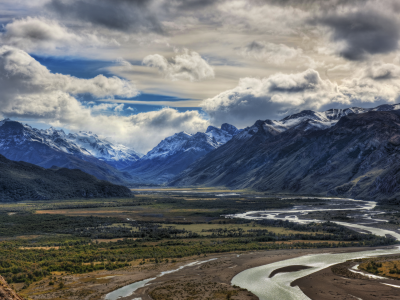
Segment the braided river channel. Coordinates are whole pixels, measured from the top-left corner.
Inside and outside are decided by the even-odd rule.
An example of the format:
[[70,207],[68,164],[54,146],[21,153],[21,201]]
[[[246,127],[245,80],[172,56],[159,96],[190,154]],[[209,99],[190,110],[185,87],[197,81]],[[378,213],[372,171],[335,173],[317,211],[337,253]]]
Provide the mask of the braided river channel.
[[[235,285],[246,289],[252,292],[262,300],[271,300],[282,299],[289,300],[294,299],[298,300],[309,299],[297,286],[291,287],[291,282],[336,264],[344,262],[352,259],[363,258],[394,254],[400,254],[400,247],[395,246],[392,248],[347,253],[331,254],[316,254],[303,256],[249,269],[238,274],[232,279],[231,283]],[[350,212],[354,222],[350,223],[346,222],[335,222],[335,223],[363,232],[369,232],[380,236],[391,235],[400,241],[400,232],[376,228],[376,224],[388,221],[379,219],[379,214],[383,213],[375,210],[376,202],[350,199],[342,199],[322,198],[326,201],[326,205],[316,207],[308,206],[300,206],[287,210],[263,211],[255,211],[226,216],[229,218],[237,218],[258,220],[265,219],[288,220],[292,222],[305,223],[320,221],[315,219],[308,219],[307,215],[314,212],[323,213],[327,213],[337,211],[343,211]],[[277,269],[297,265],[306,266],[310,268],[293,272],[279,273],[269,278],[271,273]]]

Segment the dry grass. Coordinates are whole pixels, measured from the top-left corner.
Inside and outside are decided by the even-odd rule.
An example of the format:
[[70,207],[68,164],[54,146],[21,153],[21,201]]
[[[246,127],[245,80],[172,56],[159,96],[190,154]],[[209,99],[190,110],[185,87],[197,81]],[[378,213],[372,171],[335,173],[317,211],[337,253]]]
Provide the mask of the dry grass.
[[203,232],[203,230],[215,230],[219,229],[236,230],[240,228],[245,232],[249,230],[267,230],[276,234],[314,234],[316,233],[296,231],[280,227],[266,227],[255,223],[245,224],[225,224],[213,223],[211,224],[192,224],[188,225],[166,224],[161,225],[165,228],[166,227],[172,226],[178,229],[183,229],[207,236],[212,234],[212,232]]
[[19,247],[19,249],[24,250],[58,250],[59,248],[59,246],[55,246],[53,247]]

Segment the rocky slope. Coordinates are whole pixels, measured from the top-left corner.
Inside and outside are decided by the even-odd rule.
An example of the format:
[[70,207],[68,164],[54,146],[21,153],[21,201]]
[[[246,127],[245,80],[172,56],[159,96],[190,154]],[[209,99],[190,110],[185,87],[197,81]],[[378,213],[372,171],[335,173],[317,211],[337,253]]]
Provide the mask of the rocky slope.
[[388,106],[370,110],[364,113],[343,115],[334,125],[321,128],[315,125],[315,119],[305,118],[294,126],[280,130],[269,120],[256,122],[252,127],[247,128],[224,145],[206,155],[176,177],[170,184],[180,186],[195,185],[218,186],[222,185],[234,188],[248,188],[277,193],[281,192],[309,194],[345,196],[368,199],[385,199],[400,196],[400,110],[389,111],[397,106]]
[[21,297],[10,287],[2,276],[0,276],[0,299],[3,300],[25,300],[25,299]]
[[54,166],[81,170],[95,176],[100,179],[122,184],[129,182],[131,179],[129,175],[118,170],[112,166],[96,157],[88,150],[71,141],[63,131],[51,128],[47,130],[40,130],[33,128],[28,125],[6,119],[0,122],[0,153],[9,159],[17,161],[23,161],[31,163],[47,168]]
[[166,138],[139,160],[123,170],[128,172],[133,178],[135,182],[150,184],[162,184],[168,181],[185,169],[191,164],[201,157],[224,144],[242,131],[229,124],[223,124],[220,129],[210,125],[205,133],[199,132],[195,134],[189,134],[185,132],[181,132]]
[[0,201],[39,200],[55,199],[86,198],[127,197],[131,197],[131,193],[129,189],[123,186],[113,184],[106,181],[100,180],[93,176],[76,169],[59,168],[47,169],[28,163],[11,161],[0,154]]

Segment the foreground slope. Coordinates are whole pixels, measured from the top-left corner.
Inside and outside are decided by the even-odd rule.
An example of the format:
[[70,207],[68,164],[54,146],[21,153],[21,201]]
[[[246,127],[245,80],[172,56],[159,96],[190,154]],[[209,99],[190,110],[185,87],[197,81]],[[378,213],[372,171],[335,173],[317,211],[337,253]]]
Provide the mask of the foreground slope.
[[368,199],[385,199],[400,195],[400,111],[370,111],[366,113],[345,115],[333,126],[322,130],[311,126],[312,120],[307,119],[295,126],[282,132],[274,130],[267,121],[257,121],[254,126],[248,128],[224,145],[205,156],[179,175],[170,185],[199,185],[214,186],[223,185],[233,188],[253,188],[263,191],[345,196]]
[[2,276],[0,276],[0,299],[5,300],[24,300],[24,298],[20,297],[8,284]]
[[58,169],[47,169],[28,163],[11,161],[0,154],[0,201],[36,200],[57,199],[105,197],[127,197],[131,196],[130,190],[124,186],[116,185],[106,181],[100,180],[93,176],[85,173],[77,169],[68,169],[64,168]]
[[175,176],[187,168],[191,164],[209,152],[216,149],[237,135],[241,131],[232,125],[228,124],[222,124],[221,128],[209,126],[205,133],[201,132],[194,134],[183,132],[178,133],[163,140],[154,148],[139,160],[123,170],[128,172],[132,176],[134,181],[149,184],[162,184],[170,180]]

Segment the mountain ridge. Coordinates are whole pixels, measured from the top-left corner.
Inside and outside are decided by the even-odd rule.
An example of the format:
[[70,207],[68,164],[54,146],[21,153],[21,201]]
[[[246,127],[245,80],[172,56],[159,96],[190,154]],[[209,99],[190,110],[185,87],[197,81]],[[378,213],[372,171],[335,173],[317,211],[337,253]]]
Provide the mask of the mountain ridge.
[[120,197],[132,197],[130,190],[126,187],[121,185],[116,185],[106,181],[97,179],[96,177],[88,174],[78,169],[56,168],[48,169],[32,164],[20,161],[20,162],[13,161],[8,159],[0,154],[0,201],[42,200],[48,200],[78,198],[97,198]]
[[274,131],[262,121],[258,121],[221,147],[206,155],[176,177],[168,185],[177,186],[201,185],[208,186],[225,186],[233,188],[253,188],[261,191],[328,195],[352,197],[368,199],[381,199],[387,197],[396,197],[400,192],[400,178],[397,178],[400,165],[397,161],[400,150],[400,111],[371,110],[365,113],[342,116],[334,125],[327,128],[310,130],[308,127],[313,120],[308,119],[282,132]]

